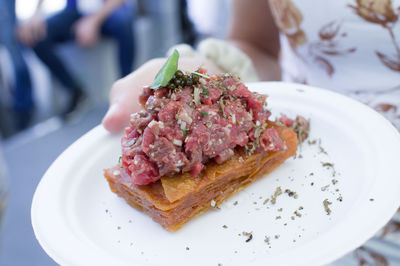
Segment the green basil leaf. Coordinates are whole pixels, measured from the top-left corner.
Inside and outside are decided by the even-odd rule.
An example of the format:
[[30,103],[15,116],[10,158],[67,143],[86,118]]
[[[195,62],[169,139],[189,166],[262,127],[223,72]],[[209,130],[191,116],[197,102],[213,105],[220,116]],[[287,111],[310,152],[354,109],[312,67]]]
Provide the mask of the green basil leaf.
[[177,50],[174,50],[174,51],[157,74],[153,82],[150,87],[152,89],[157,89],[161,87],[165,87],[172,78],[177,70],[178,64],[179,54]]

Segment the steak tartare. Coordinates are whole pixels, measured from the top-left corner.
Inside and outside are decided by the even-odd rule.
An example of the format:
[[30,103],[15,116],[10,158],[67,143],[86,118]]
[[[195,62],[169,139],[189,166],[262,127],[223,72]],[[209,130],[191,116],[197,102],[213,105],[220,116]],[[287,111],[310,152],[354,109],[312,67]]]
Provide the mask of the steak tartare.
[[242,83],[238,77],[229,74],[219,75],[207,75],[205,70],[201,69],[190,74],[178,70],[168,85],[155,90],[145,86],[139,99],[144,109],[131,115],[130,124],[126,129],[121,141],[122,147],[122,156],[121,165],[130,176],[134,185],[146,185],[156,181],[163,176],[171,176],[184,172],[189,172],[195,177],[201,172],[205,164],[212,161],[221,164],[233,156],[235,149],[245,149],[247,156],[262,151],[279,151],[285,149],[285,143],[268,119],[271,113],[265,108],[266,102],[266,96],[252,92]]

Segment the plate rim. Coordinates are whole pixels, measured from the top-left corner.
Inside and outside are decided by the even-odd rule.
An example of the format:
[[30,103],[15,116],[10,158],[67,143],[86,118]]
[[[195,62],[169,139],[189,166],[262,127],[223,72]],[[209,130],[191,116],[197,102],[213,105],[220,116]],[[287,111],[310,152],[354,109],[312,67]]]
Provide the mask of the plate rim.
[[[95,136],[98,138],[105,138],[108,136],[116,136],[109,133],[100,124],[86,133],[60,154],[47,170],[41,179],[34,193],[31,208],[31,221],[35,236],[41,246],[50,257],[59,264],[74,264],[78,261],[72,261],[67,257],[63,256],[54,248],[50,247],[51,243],[47,243],[45,240],[43,228],[40,227],[40,218],[37,214],[39,206],[40,200],[42,200],[43,194],[41,195],[44,186],[48,185],[55,167],[58,166],[63,159],[74,151],[79,149],[79,145],[88,141],[93,140],[90,136]],[[336,92],[311,86],[301,84],[284,82],[254,82],[245,84],[252,90],[255,88],[252,87],[265,86],[269,89],[274,86],[280,87],[280,89],[286,89],[290,91],[301,89],[301,90],[315,92],[338,98],[343,101],[358,105],[361,108],[365,108],[385,125],[386,129],[390,130],[397,138],[398,145],[400,146],[400,134],[394,126],[380,114],[366,105],[362,103]],[[370,231],[376,233],[393,215],[397,209],[394,203],[392,208],[386,210],[384,215],[385,219],[380,219],[381,222],[377,224],[375,223]],[[328,263],[340,257],[350,251],[348,248],[342,248],[339,255],[327,255],[323,261],[319,260],[318,263]],[[353,244],[355,240],[359,246],[374,234],[360,235],[356,239],[352,239]],[[393,197],[394,202],[396,202],[398,207],[400,203],[400,194],[397,198]],[[345,244],[342,246],[347,246],[350,244]]]

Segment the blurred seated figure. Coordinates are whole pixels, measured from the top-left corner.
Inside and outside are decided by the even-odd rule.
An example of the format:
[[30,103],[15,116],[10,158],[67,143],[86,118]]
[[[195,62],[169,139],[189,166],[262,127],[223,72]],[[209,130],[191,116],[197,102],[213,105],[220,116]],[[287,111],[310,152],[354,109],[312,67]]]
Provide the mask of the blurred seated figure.
[[12,61],[14,72],[14,85],[11,92],[12,96],[12,109],[14,125],[16,130],[22,130],[28,126],[32,116],[34,107],[32,95],[32,88],[31,81],[27,66],[21,53],[21,47],[15,35],[15,0],[0,0],[0,44],[6,48]]
[[120,73],[121,77],[129,74],[132,70],[134,55],[134,39],[132,27],[133,17],[133,7],[123,0],[68,0],[65,8],[61,11],[45,20],[42,15],[41,8],[44,0],[39,0],[38,5],[34,14],[28,21],[19,26],[18,34],[21,41],[25,44],[32,47],[36,54],[52,73],[70,93],[71,99],[65,110],[61,113],[61,117],[66,118],[71,114],[85,97],[85,93],[81,84],[70,72],[55,51],[55,45],[69,41],[74,41],[80,46],[85,48],[95,45],[101,36],[107,36],[112,38],[116,41],[118,48],[118,54]]
[[197,37],[197,33],[193,24],[190,18],[189,19],[187,0],[179,0],[178,5],[179,3],[179,16],[180,28],[182,32],[182,42],[193,46],[196,42]]

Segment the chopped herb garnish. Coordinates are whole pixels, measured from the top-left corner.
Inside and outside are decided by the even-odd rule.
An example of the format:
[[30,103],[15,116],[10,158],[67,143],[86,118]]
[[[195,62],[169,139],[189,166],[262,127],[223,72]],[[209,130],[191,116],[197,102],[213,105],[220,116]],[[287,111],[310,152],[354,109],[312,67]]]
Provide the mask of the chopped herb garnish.
[[200,76],[207,79],[211,79],[208,75],[202,74],[198,72],[188,71],[190,70],[186,70],[184,71],[190,73],[194,75]]
[[331,214],[331,209],[330,211],[329,205],[333,204],[329,201],[327,200],[329,199],[325,199],[323,202],[323,205],[325,210],[328,216],[329,215]]
[[253,142],[248,142],[245,146],[245,153],[247,158],[251,156],[249,155],[253,155],[252,154],[256,149],[255,141]]
[[294,191],[292,191],[288,189],[287,190],[286,188],[285,193],[287,193],[289,197],[292,197],[296,199],[298,198],[298,194]]
[[334,165],[332,163],[326,162],[321,162],[322,166],[325,167],[333,167]]
[[225,96],[223,96],[216,102],[220,104],[220,108],[218,112],[218,113],[222,113],[223,117],[226,118],[226,116],[224,108],[225,105],[223,97]]
[[253,237],[252,232],[243,232],[243,234],[242,232],[243,236],[247,236],[248,238],[246,239],[246,243],[247,242],[251,241]]
[[321,191],[326,191],[330,185],[328,185],[330,184],[326,185],[322,187],[321,186]]
[[204,117],[208,116],[208,113],[206,112],[201,112],[201,116]]
[[204,88],[202,92],[200,93],[204,95],[209,95],[209,91],[208,90]]
[[122,157],[123,156],[119,156],[118,164],[119,163],[121,163]]
[[187,134],[187,130],[183,129],[182,130],[183,137],[184,136],[188,135]]
[[280,186],[278,187],[277,187],[274,193],[271,197],[271,203],[274,204],[276,203],[276,200],[278,196],[282,194],[282,191]]
[[253,127],[255,128],[254,137],[255,135],[255,140],[251,142],[249,142],[245,145],[245,149],[246,157],[248,157],[253,154],[255,150],[256,150],[260,143],[260,141],[259,140],[267,126],[267,123],[259,124],[261,123],[257,120],[256,124],[253,123]]
[[298,217],[301,217],[303,215],[301,213],[296,210],[295,212],[294,210],[294,214]]
[[317,140],[315,139],[311,140],[308,140],[308,144],[311,145],[312,145],[316,144]]
[[247,242],[251,241],[253,237],[253,235],[251,234],[246,241]]

